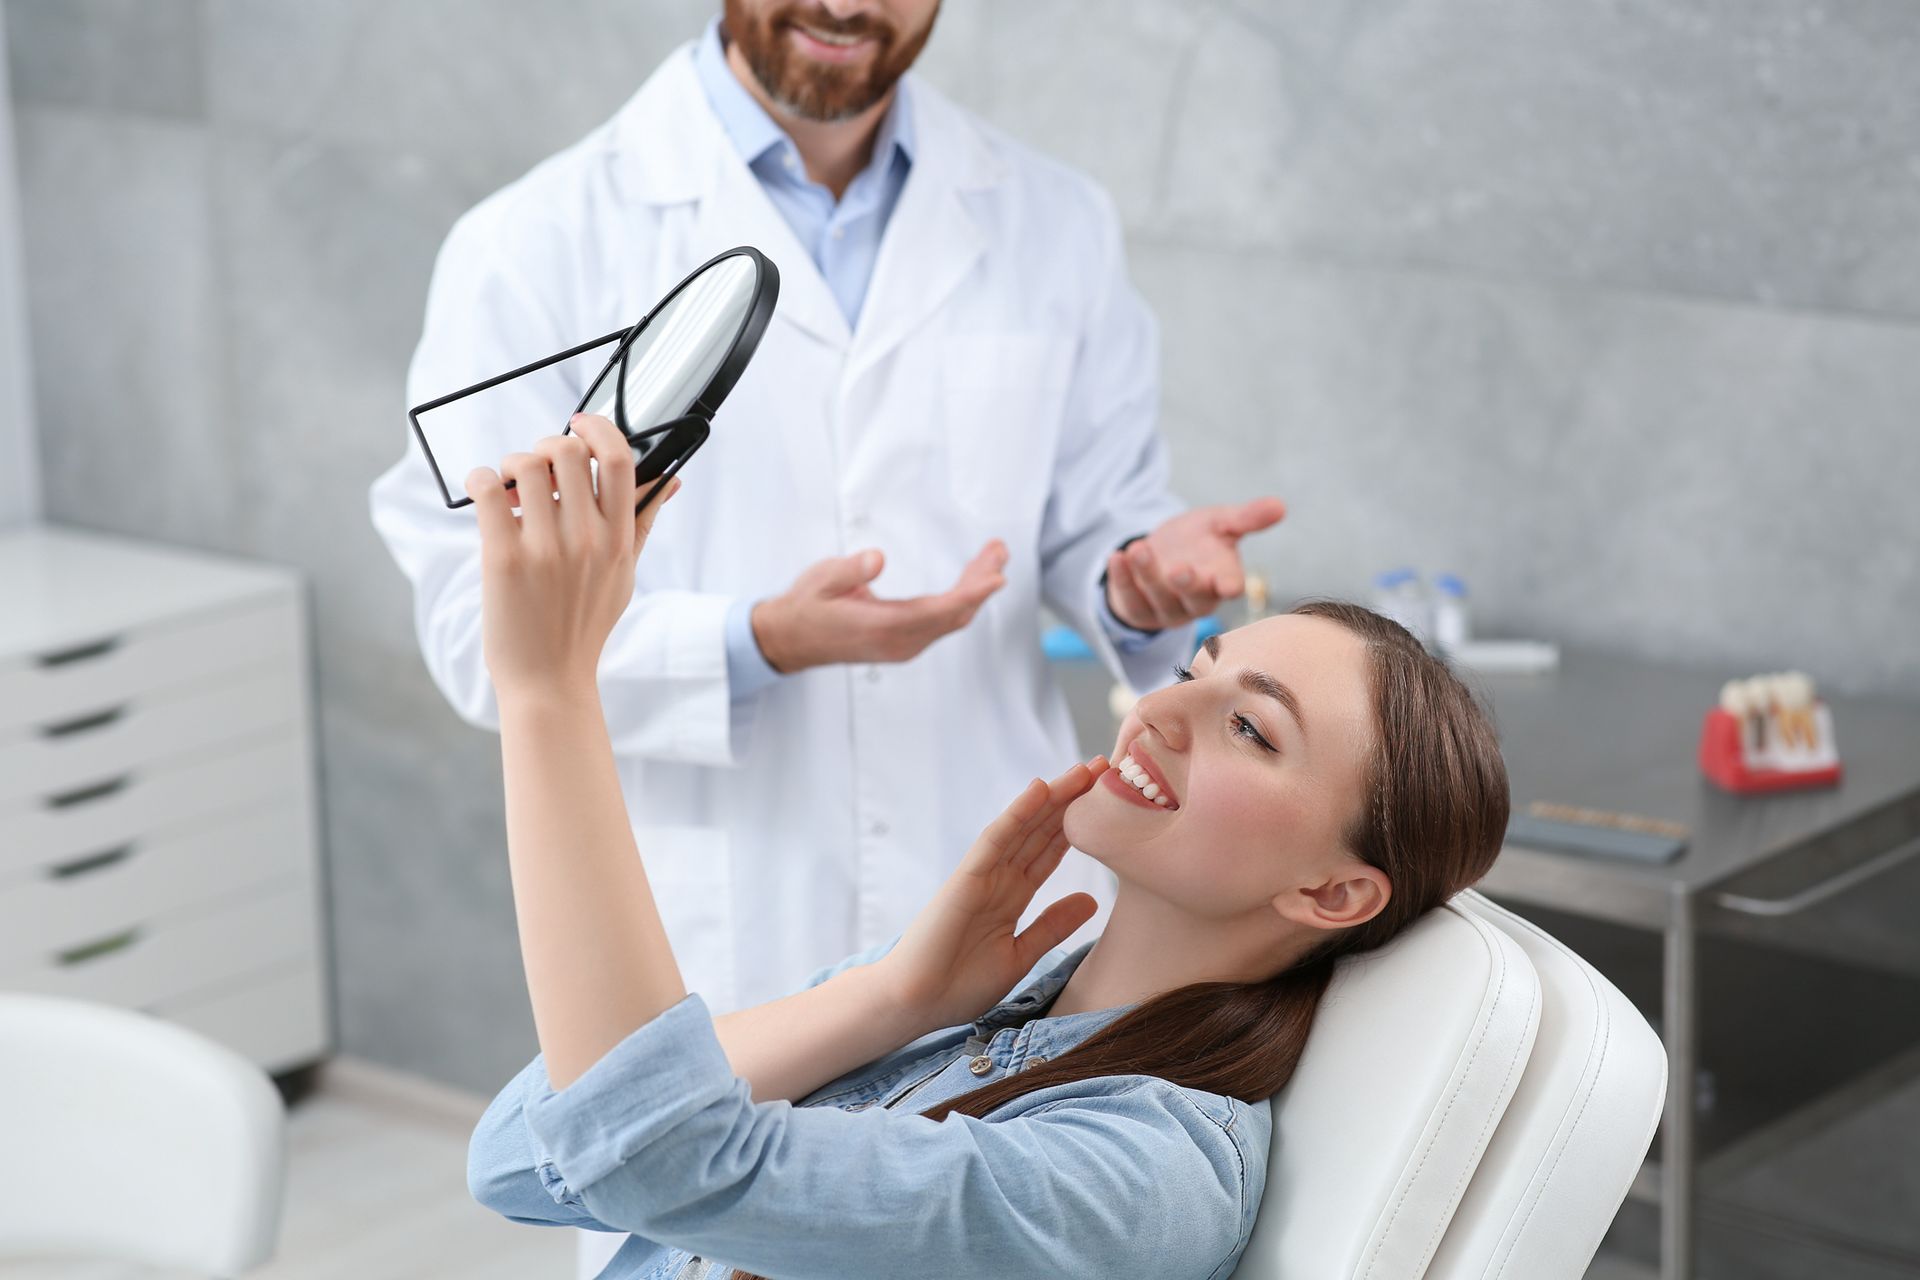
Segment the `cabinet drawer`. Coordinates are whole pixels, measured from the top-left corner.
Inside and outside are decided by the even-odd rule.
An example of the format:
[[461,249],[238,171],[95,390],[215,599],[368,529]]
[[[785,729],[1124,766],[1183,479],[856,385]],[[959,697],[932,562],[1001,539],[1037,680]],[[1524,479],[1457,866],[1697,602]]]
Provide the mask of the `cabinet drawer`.
[[267,808],[242,811],[164,838],[137,839],[27,878],[0,883],[0,972],[28,967],[61,952],[138,927],[157,928],[173,917],[192,914],[213,903],[265,893],[273,883],[298,880],[311,886],[315,877],[314,857],[304,812],[283,801]]
[[103,1002],[124,1007],[153,1008],[252,971],[319,954],[316,902],[311,885],[303,884],[199,913],[101,936],[29,966],[0,968],[0,987]]
[[36,807],[46,800],[77,792],[154,763],[215,748],[233,740],[260,736],[277,727],[293,728],[300,716],[302,687],[290,663],[278,671],[255,668],[243,678],[152,692],[97,712],[36,729],[21,727],[0,737],[0,814],[17,805]]
[[312,1063],[324,1055],[329,1043],[324,980],[318,964],[310,957],[265,973],[251,974],[216,992],[198,994],[152,1006],[152,1013],[226,1044],[270,1073]]
[[55,807],[15,809],[3,816],[5,839],[0,841],[0,878],[100,853],[148,836],[177,834],[181,827],[201,824],[207,817],[288,797],[302,805],[307,804],[305,743],[297,737],[287,736],[246,743],[220,753],[122,776],[96,794]]
[[259,666],[297,667],[300,652],[297,598],[291,595],[241,611],[205,615],[163,626],[149,626],[55,652],[9,658],[0,664],[0,731],[60,722],[122,704],[137,696]]

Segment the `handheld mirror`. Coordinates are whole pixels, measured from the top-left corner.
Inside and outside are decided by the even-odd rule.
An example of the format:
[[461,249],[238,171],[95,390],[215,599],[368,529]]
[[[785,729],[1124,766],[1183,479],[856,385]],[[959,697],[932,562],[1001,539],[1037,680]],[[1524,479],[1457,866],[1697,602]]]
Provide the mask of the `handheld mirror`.
[[[572,412],[596,413],[615,422],[633,450],[637,486],[650,486],[636,504],[636,512],[652,500],[709,436],[712,417],[751,359],[772,314],[778,295],[778,268],[758,250],[743,245],[712,258],[679,283],[637,324],[415,407],[409,413],[410,422],[449,509],[467,506],[473,499],[448,483],[449,471],[459,485],[473,465],[497,466],[506,449],[479,457],[480,441],[499,441],[498,432],[479,431],[478,409],[457,403],[485,390],[617,344]],[[437,457],[421,419],[431,412],[442,454]]]

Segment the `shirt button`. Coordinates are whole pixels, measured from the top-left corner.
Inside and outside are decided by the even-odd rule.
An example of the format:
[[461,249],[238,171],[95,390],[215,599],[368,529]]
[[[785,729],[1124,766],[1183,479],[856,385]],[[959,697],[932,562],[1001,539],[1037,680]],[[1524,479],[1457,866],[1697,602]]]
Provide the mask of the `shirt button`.
[[869,826],[869,833],[877,837],[886,835],[889,829],[887,823],[882,820],[873,820]]
[[866,678],[869,683],[877,683],[881,682],[883,675],[881,668],[877,666],[869,666],[866,670]]
[[832,229],[831,233],[832,239],[839,240],[844,237],[844,227],[837,226]]
[[1032,1069],[1045,1065],[1049,1060],[1044,1056],[1037,1055],[1028,1058],[1025,1065],[1025,1069]]
[[970,1072],[977,1077],[986,1075],[992,1070],[993,1064],[992,1059],[986,1055],[980,1055],[972,1059],[969,1065]]

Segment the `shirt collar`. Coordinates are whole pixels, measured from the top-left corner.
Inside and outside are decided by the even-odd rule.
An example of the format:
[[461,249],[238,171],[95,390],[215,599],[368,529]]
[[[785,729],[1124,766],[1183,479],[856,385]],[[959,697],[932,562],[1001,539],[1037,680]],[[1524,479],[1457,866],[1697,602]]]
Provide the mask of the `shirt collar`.
[[974,1024],[975,1033],[988,1040],[1001,1028],[1028,1024],[1016,1040],[1021,1055],[1040,1051],[1054,1056],[1083,1041],[1136,1006],[1123,1006],[1056,1017],[1046,1017],[1040,1012],[1050,1006],[1064,988],[1094,944],[1089,942],[1064,955],[1059,961],[1000,1004],[991,1009]]
[[[720,35],[720,23],[717,17],[709,23],[694,52],[695,71],[709,104],[743,160],[751,167],[770,151],[794,146],[787,135],[740,82],[728,64]],[[896,151],[903,162],[911,164],[914,148],[913,115],[909,82],[905,76],[896,87],[893,103],[879,126],[870,168],[877,168],[883,160],[891,164]]]

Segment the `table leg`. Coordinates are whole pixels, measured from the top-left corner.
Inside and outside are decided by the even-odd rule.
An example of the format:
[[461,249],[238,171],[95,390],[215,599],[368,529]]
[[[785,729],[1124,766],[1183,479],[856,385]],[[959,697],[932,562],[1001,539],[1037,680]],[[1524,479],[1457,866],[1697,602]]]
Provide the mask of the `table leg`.
[[1660,1280],[1690,1280],[1693,1267],[1693,1241],[1697,1052],[1695,923],[1693,900],[1680,885],[1671,891],[1663,954],[1663,1036],[1669,1064],[1668,1087],[1663,1118],[1660,1191],[1661,1205]]

